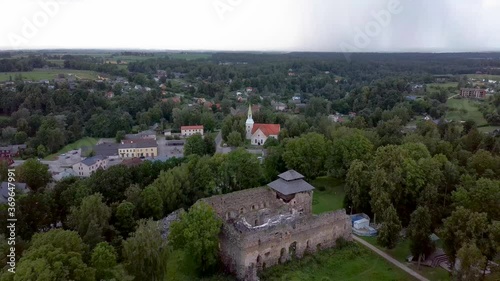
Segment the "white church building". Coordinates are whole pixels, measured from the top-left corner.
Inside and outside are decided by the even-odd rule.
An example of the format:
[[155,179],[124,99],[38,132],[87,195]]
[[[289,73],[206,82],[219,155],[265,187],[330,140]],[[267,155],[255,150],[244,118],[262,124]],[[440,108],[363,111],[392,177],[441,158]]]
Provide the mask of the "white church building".
[[272,138],[278,139],[278,135],[280,131],[280,124],[264,124],[254,123],[252,116],[252,112],[251,105],[249,105],[248,116],[246,122],[246,139],[250,139],[252,145],[263,145],[269,137],[274,137]]

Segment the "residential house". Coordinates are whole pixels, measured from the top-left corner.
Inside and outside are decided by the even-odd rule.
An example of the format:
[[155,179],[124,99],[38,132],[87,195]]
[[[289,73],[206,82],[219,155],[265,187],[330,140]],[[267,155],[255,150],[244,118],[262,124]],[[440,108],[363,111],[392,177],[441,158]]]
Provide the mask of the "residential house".
[[485,89],[471,88],[462,88],[460,92],[460,94],[462,97],[469,98],[485,98],[486,96],[486,91]]
[[[3,182],[1,183],[0,194],[0,204],[8,203],[9,193],[12,189],[12,184],[16,185],[15,186],[15,190],[14,192],[18,195],[19,192],[25,193],[30,192],[30,190],[26,183],[10,183],[10,186],[9,186],[9,182]],[[11,187],[10,191],[9,188],[10,187]]]
[[147,157],[154,157],[158,156],[158,145],[155,139],[151,139],[145,138],[147,139],[141,139],[123,140],[118,148],[118,152],[121,158]]
[[275,111],[285,111],[287,109],[287,105],[285,103],[273,101],[272,100],[271,105],[274,107]]
[[108,160],[105,158],[101,156],[95,156],[93,157],[89,157],[85,159],[80,162],[73,165],[72,167],[76,174],[80,177],[89,177],[99,169],[107,169],[107,164]]
[[342,123],[344,122],[344,118],[340,114],[336,114],[334,115],[330,115],[329,114],[328,119],[331,121],[335,123]]
[[110,99],[114,97],[114,93],[112,91],[108,91],[106,94],[106,98]]
[[26,145],[24,144],[20,145],[11,145],[4,147],[0,147],[0,157],[10,158],[11,157],[18,157],[22,151],[26,149]]
[[193,126],[181,126],[181,136],[186,137],[193,136],[191,135],[198,134],[203,135],[204,133],[204,126],[202,125],[195,125]]

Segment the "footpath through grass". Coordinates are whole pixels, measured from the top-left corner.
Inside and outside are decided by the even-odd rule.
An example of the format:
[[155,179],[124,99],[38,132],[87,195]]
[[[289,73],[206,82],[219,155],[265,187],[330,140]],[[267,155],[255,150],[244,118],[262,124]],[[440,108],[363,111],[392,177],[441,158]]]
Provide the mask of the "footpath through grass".
[[98,139],[97,138],[85,137],[73,143],[69,144],[65,146],[60,150],[56,153],[48,156],[43,159],[46,160],[56,160],[59,155],[67,152],[73,150],[79,149],[85,147],[92,147],[96,145],[98,141]]
[[322,251],[313,255],[308,255],[301,259],[292,261],[283,265],[278,265],[265,270],[261,275],[261,280],[266,281],[282,280],[285,281],[302,281],[315,280],[319,281],[350,280],[354,281],[361,280],[379,281],[416,280],[411,276],[397,268],[374,253],[360,245],[354,243],[350,243],[341,248],[335,248]]
[[407,265],[411,269],[417,272],[432,281],[449,281],[450,279],[449,275],[447,271],[439,267],[434,268],[423,266],[420,267],[420,270],[418,270],[418,266],[410,263],[406,263],[406,259],[410,254],[410,242],[408,239],[399,242],[394,249],[387,249],[382,247],[377,244],[377,237],[360,237],[364,240],[368,242],[400,262]]
[[343,202],[345,194],[344,186],[344,182],[338,179],[333,178],[329,177],[321,177],[312,181],[311,183],[315,188],[313,195],[313,213],[316,214],[336,210],[343,208]]

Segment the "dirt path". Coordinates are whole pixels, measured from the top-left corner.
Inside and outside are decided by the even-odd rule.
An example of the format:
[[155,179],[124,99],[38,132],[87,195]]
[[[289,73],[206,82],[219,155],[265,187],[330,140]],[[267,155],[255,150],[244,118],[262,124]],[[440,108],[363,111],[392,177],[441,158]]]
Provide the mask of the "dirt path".
[[429,280],[413,270],[408,267],[390,256],[377,248],[364,240],[360,238],[355,235],[352,235],[353,239],[358,242],[365,246],[379,255],[385,259],[399,268],[403,270],[414,277],[418,280],[423,281],[429,281]]

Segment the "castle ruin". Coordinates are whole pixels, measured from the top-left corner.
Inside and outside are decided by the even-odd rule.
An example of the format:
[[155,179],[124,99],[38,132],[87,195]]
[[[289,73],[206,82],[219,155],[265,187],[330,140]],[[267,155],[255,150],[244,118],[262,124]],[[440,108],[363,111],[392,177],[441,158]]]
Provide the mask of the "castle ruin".
[[267,267],[282,263],[293,258],[300,258],[306,253],[311,253],[334,246],[337,239],[341,237],[347,240],[352,240],[351,233],[351,221],[344,209],[317,215],[312,215],[312,197],[314,187],[305,181],[300,173],[291,170],[279,175],[278,179],[268,184],[268,186],[245,190],[223,195],[215,196],[201,200],[212,206],[219,218],[223,220],[223,226],[219,239],[220,256],[226,268],[240,280],[250,281],[257,280],[257,272]]

